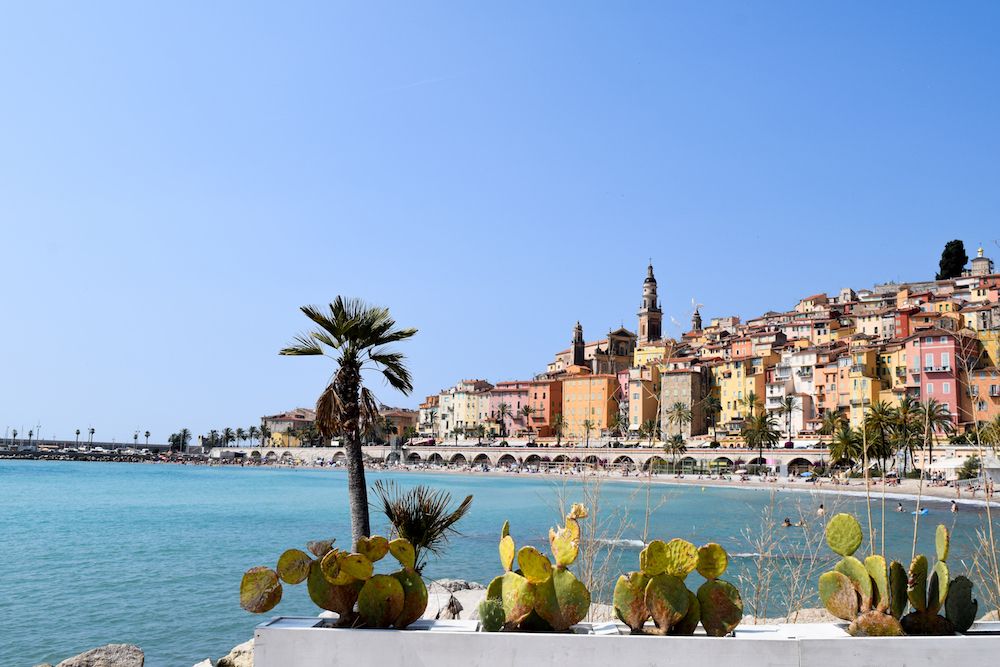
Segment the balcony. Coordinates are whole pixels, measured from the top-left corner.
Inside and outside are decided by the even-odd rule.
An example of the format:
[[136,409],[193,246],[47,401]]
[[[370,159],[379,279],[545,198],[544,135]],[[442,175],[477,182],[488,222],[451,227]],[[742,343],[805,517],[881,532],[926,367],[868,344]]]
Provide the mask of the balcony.
[[950,372],[952,367],[948,366],[924,366],[923,368],[924,372]]
[[897,377],[902,378],[904,378],[906,373],[906,368],[903,366],[897,366],[895,369],[895,373]]
[[855,364],[850,366],[850,373],[864,373],[866,367],[862,364]]

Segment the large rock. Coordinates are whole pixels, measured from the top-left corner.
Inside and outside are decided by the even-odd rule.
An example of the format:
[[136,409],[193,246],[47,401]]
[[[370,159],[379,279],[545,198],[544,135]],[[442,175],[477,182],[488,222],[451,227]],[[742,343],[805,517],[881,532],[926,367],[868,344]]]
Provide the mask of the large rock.
[[219,659],[216,664],[216,667],[253,667],[253,638],[233,648],[229,654]]
[[144,667],[144,653],[138,646],[127,644],[109,644],[88,651],[62,661],[55,667]]

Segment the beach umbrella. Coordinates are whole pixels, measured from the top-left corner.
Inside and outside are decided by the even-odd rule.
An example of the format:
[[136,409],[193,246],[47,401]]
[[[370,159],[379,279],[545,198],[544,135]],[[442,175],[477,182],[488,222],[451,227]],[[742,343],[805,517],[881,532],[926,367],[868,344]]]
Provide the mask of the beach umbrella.
[[806,477],[806,478],[814,476],[814,473],[809,471],[805,471],[800,473],[800,477]]

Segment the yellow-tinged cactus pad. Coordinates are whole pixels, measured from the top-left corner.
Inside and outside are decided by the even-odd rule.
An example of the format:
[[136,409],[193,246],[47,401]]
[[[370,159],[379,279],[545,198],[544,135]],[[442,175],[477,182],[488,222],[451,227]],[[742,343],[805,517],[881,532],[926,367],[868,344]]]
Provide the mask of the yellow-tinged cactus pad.
[[306,553],[298,549],[288,549],[279,557],[277,565],[277,573],[281,580],[290,584],[298,584],[305,580],[308,576],[312,560]]
[[269,611],[280,602],[282,594],[282,587],[277,574],[274,570],[263,566],[251,568],[243,576],[240,588],[240,607],[252,613],[263,613]]
[[415,550],[411,543],[407,540],[402,538],[397,538],[388,544],[389,551],[398,562],[405,568],[414,568],[416,557]]
[[850,579],[845,575],[836,571],[828,571],[819,576],[819,594],[825,608],[833,615],[843,620],[851,621],[858,615],[859,607],[858,594]]
[[950,535],[948,530],[943,524],[939,524],[936,530],[935,538],[936,556],[938,561],[946,561],[949,553],[950,541]]
[[502,579],[502,603],[508,623],[519,623],[527,618],[534,608],[536,595],[534,587],[522,576],[513,572],[507,572]]
[[883,612],[889,607],[890,598],[887,566],[884,558],[880,555],[873,555],[867,557],[864,562],[864,566],[870,577],[874,585],[873,590],[873,598],[872,603],[878,611]]
[[[550,529],[549,534],[550,547],[554,556],[555,562],[558,567],[566,568],[574,562],[577,557],[579,549],[579,527],[575,532],[576,538],[574,538],[574,532],[570,529],[568,527],[557,530]],[[567,524],[572,523],[576,524],[575,520],[568,520]]]
[[645,603],[645,590],[649,580],[643,572],[637,571],[619,577],[616,583],[613,594],[613,604],[617,617],[635,633],[641,632],[645,623],[650,616]]
[[841,513],[831,518],[826,527],[826,542],[832,550],[842,556],[851,556],[861,545],[863,538],[861,526],[855,518],[849,514]]
[[389,549],[389,542],[385,537],[376,535],[371,537],[362,537],[358,539],[355,548],[355,552],[362,554],[372,562],[376,562],[385,557]]
[[924,555],[919,554],[912,561],[909,569],[908,578],[907,595],[910,603],[916,611],[921,612],[925,611],[927,607],[927,595],[928,561]]
[[848,633],[853,636],[861,637],[900,636],[904,634],[901,624],[896,618],[881,611],[874,610],[865,613],[855,619],[848,627]]
[[935,565],[928,581],[927,611],[936,615],[944,605],[948,595],[949,585],[949,571],[947,565],[944,561],[938,561]]
[[705,578],[709,580],[720,578],[727,568],[728,564],[728,557],[726,551],[719,545],[715,543],[708,543],[698,549],[697,571]]
[[687,613],[689,605],[688,591],[681,579],[669,574],[660,574],[651,578],[647,585],[645,593],[645,603],[654,623],[660,634],[666,634],[670,629],[681,621]]
[[355,579],[366,580],[372,576],[374,568],[372,563],[369,559],[362,555],[357,553],[340,553],[338,560],[341,573],[345,573]]
[[318,568],[326,580],[333,585],[343,585],[355,580],[351,575],[341,569],[340,559],[344,554],[336,549],[332,549],[319,561],[317,561]]
[[702,625],[709,636],[722,637],[731,633],[743,618],[743,603],[738,590],[728,582],[720,580],[711,580],[705,582],[698,590],[697,596],[700,608],[701,620]]
[[493,579],[487,587],[485,596],[486,598],[499,600],[502,599],[503,575],[501,575]]
[[319,561],[314,561],[310,570],[307,586],[310,599],[320,608],[338,613],[342,621],[351,619],[358,594],[364,582],[347,577],[348,581],[340,585],[332,584],[326,577],[323,572]]
[[536,597],[535,612],[556,631],[564,631],[585,618],[590,608],[591,596],[585,585],[566,569],[556,569],[546,581],[535,586]]
[[579,503],[573,503],[567,518],[572,519],[578,519],[587,518],[589,514],[585,506]]
[[414,569],[406,569],[395,572],[391,575],[401,584],[404,595],[403,609],[393,622],[393,626],[397,628],[404,628],[422,617],[428,603],[428,591],[420,575]]
[[518,552],[517,557],[522,575],[532,584],[538,584],[546,582],[552,576],[552,567],[549,559],[532,546],[524,546]]
[[501,534],[501,538],[506,537],[509,535],[509,520],[505,520],[505,521],[502,527]]
[[665,573],[667,570],[666,544],[660,540],[652,540],[639,554],[640,568],[647,576],[652,577]]
[[845,556],[842,560],[838,562],[834,569],[849,578],[861,597],[861,612],[867,611],[872,607],[873,590],[871,578],[866,568],[858,559],[851,556]]
[[698,563],[698,550],[691,542],[678,538],[674,538],[665,545],[666,573],[675,576],[682,580],[696,568]]
[[508,533],[501,538],[499,545],[499,552],[500,560],[504,570],[508,572],[512,570],[515,553],[515,544],[513,539]]
[[376,628],[386,628],[391,626],[403,610],[405,597],[401,583],[395,577],[388,575],[374,575],[365,582],[358,595],[358,611],[359,615],[366,626]]

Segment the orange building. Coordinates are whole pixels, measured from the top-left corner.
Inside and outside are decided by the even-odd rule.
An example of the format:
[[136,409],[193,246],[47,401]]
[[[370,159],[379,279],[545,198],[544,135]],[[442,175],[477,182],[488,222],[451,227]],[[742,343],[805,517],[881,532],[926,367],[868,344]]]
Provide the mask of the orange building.
[[552,420],[555,414],[562,413],[562,380],[541,380],[530,382],[528,388],[527,404],[533,409],[530,421],[531,428],[540,437],[546,437],[553,436]]
[[586,373],[562,378],[562,413],[565,421],[564,436],[582,441],[589,435],[585,423],[589,420],[590,425],[589,434],[590,439],[600,436],[601,432],[607,429],[619,413],[619,382],[616,375],[604,374],[593,375]]

